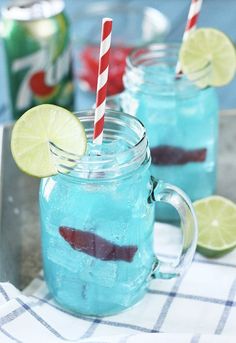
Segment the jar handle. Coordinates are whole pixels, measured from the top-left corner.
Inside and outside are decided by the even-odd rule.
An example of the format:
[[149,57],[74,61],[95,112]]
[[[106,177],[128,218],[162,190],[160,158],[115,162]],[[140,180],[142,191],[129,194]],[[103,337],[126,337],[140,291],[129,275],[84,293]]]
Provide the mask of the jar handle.
[[190,200],[184,192],[180,189],[172,185],[159,180],[157,180],[153,177],[151,177],[152,187],[152,191],[150,195],[150,201],[157,202],[161,201],[169,204],[173,206],[177,211],[181,219],[182,241],[181,255],[174,262],[170,263],[162,261],[157,256],[153,267],[153,277],[158,278],[167,279],[179,276],[188,268],[191,263],[196,249],[198,228],[197,223],[196,216],[192,204]]

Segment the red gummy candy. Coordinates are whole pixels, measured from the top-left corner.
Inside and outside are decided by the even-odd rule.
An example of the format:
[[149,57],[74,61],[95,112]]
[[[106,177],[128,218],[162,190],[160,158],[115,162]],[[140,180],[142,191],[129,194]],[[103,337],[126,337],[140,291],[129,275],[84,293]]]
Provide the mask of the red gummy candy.
[[[126,58],[132,50],[132,48],[119,45],[120,46],[112,46],[110,55],[109,64],[109,71],[108,84],[107,95],[113,95],[119,93],[124,89],[123,84],[122,78],[125,70],[126,62]],[[82,64],[82,70],[79,77],[85,82],[90,91],[96,92],[97,82],[98,69],[99,53],[99,46],[86,46],[82,52],[80,57]]]
[[204,162],[206,159],[207,150],[206,148],[190,150],[186,150],[182,148],[165,145],[156,147],[150,149],[151,151],[152,163],[155,165],[180,165],[185,164],[191,162]]
[[78,250],[86,254],[105,261],[116,261],[120,260],[128,262],[132,262],[134,256],[139,247],[135,246],[120,246],[113,243],[99,236],[92,232],[88,231],[84,231],[64,226],[59,227],[59,231],[61,235],[70,245],[73,249]]

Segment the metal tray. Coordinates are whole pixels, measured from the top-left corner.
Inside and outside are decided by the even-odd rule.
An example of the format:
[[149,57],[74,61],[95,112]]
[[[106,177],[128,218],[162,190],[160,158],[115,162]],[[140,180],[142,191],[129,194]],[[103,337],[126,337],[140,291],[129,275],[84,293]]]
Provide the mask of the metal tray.
[[[40,239],[40,234],[38,210],[38,192],[39,180],[25,175],[18,170],[12,158],[10,150],[10,138],[12,125],[11,124],[0,127],[0,142],[1,146],[0,153],[1,166],[0,167],[1,186],[0,195],[0,281],[9,281],[22,290],[37,274],[41,268]],[[217,193],[228,197],[236,202],[236,110],[228,112],[222,113],[220,119],[220,136],[218,160],[218,182]]]
[[23,289],[38,272],[41,268],[40,243],[40,238],[37,201],[39,180],[28,176],[19,171],[12,158],[10,148],[10,140],[12,125],[11,124],[0,127],[0,141],[1,147],[0,151],[1,165],[0,173],[1,180],[0,205],[0,281],[9,281],[19,288]]

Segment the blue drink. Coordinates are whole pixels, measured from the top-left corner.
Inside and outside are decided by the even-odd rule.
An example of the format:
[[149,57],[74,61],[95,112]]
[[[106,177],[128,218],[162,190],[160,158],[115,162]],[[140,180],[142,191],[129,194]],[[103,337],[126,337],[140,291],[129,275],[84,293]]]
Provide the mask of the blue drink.
[[[85,127],[89,142],[87,154],[80,159],[71,154],[62,151],[55,146],[51,145],[51,150],[60,174],[42,180],[40,191],[40,209],[42,233],[42,249],[45,278],[49,288],[56,301],[69,310],[78,313],[101,316],[119,312],[131,306],[140,300],[145,294],[151,275],[157,268],[157,262],[153,252],[154,199],[159,200],[166,188],[165,184],[154,181],[151,177],[149,169],[150,163],[150,156],[144,129],[141,123],[133,117],[117,112],[109,112],[106,117],[106,125],[104,135],[104,142],[101,147],[95,146],[91,143],[93,116],[83,113],[79,115]],[[175,193],[179,198],[179,207],[188,213],[186,234],[190,234],[191,239],[187,248],[186,260],[182,266],[182,259],[178,266],[179,270],[185,268],[191,261],[196,242],[196,225],[194,216],[189,209],[189,203],[183,196],[168,188],[169,192]],[[179,273],[169,267],[170,273],[161,275],[167,278]]]
[[[183,75],[177,80],[175,76],[175,67],[177,62],[178,46],[151,46],[148,48],[137,50],[130,57],[127,62],[126,74],[124,78],[125,90],[120,97],[120,102],[122,110],[138,117],[144,124],[146,128],[152,157],[152,172],[154,176],[175,184],[184,190],[193,201],[197,199],[211,195],[215,191],[216,179],[216,159],[218,135],[218,104],[215,90],[211,87],[200,89]],[[208,66],[192,77],[199,81],[210,72]]]
[[[100,314],[117,312],[138,301],[144,294],[147,283],[143,283],[142,275],[147,275],[152,268],[153,258],[148,251],[152,245],[153,217],[153,206],[147,203],[149,179],[148,163],[128,178],[110,183],[100,181],[99,185],[93,181],[88,184],[74,182],[73,186],[67,182],[68,175],[60,174],[42,182],[41,192],[45,193],[47,189],[53,188],[50,194],[50,209],[45,200],[41,202],[43,238],[43,249],[47,258],[45,265],[45,275],[52,292],[57,300],[64,299],[71,310],[79,308],[82,313],[91,314]],[[87,230],[92,234],[98,235],[90,238],[99,258],[95,258],[83,252],[71,247],[69,243],[73,244],[73,229]],[[100,248],[104,250],[105,242],[97,243],[98,237],[102,237],[113,244],[127,246],[127,253],[120,253],[122,259],[117,261],[111,255],[106,262],[102,260],[103,255],[99,256],[100,244],[104,245]],[[104,143],[105,153],[117,153],[119,148],[113,144]],[[118,249],[112,251],[112,247],[107,247],[111,254],[118,254]],[[79,236],[74,239],[74,245],[80,238]],[[104,153],[102,148],[100,154]]]

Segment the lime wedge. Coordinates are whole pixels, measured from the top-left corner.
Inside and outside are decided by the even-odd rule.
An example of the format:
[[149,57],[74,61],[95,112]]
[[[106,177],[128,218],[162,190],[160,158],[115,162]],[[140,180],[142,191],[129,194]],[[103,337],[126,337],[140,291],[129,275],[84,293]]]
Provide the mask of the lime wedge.
[[211,257],[218,256],[228,252],[236,246],[236,204],[229,200],[223,197],[219,196],[212,196],[198,201],[194,202],[194,207],[196,214],[198,222],[199,229],[198,244],[198,251],[204,255]]
[[190,79],[194,81],[195,80],[197,85],[203,88],[209,85],[212,86],[222,86],[230,82],[235,75],[236,67],[236,56],[235,49],[231,41],[225,34],[218,30],[210,28],[202,28],[196,30],[190,34],[188,39],[182,43],[179,56],[182,72]]
[[71,153],[81,156],[85,154],[87,142],[85,131],[83,126],[77,117],[67,110],[58,106],[46,104],[44,104],[32,108],[26,112],[18,119],[13,128],[11,139],[11,149],[14,160],[20,169],[27,174],[38,177],[46,177],[57,173],[50,150],[49,142],[53,143],[60,148]]

